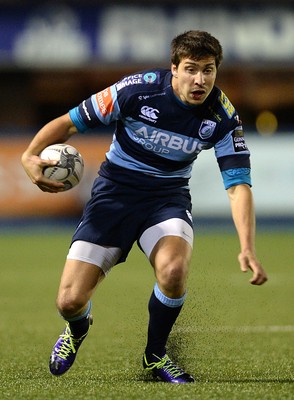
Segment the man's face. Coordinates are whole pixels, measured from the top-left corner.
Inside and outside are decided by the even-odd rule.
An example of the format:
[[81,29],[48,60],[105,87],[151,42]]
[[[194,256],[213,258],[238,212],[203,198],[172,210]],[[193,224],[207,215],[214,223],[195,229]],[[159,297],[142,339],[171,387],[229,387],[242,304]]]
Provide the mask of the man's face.
[[215,82],[217,70],[214,57],[209,57],[198,60],[195,60],[187,58],[182,60],[177,68],[173,63],[171,69],[173,75],[172,82],[172,86],[175,93],[184,104],[191,105],[199,105],[203,103],[211,92]]

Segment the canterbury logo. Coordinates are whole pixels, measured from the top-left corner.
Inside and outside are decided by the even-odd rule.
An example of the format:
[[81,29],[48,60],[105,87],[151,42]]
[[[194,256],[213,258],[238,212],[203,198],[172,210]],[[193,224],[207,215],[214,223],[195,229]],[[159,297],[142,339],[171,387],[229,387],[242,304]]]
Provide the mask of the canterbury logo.
[[159,110],[146,106],[143,106],[141,109],[141,113],[146,117],[151,119],[154,120],[158,119],[158,116],[155,114],[159,113]]

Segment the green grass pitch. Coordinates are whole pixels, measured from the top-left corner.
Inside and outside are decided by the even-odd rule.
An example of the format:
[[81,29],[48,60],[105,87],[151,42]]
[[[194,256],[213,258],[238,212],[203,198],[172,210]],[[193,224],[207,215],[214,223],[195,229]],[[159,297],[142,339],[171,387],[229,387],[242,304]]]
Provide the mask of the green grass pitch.
[[235,234],[206,234],[196,236],[194,252],[189,280],[188,297],[182,312],[172,333],[168,350],[170,355],[195,376],[197,382],[192,385],[171,385],[153,381],[141,370],[141,358],[145,343],[148,317],[147,304],[154,282],[153,272],[143,254],[134,246],[127,262],[116,267],[97,291],[93,299],[94,323],[87,339],[81,348],[75,364],[66,375],[56,378],[48,373],[48,359],[52,346],[63,328],[63,322],[57,314],[55,307],[55,298],[71,232],[59,230],[48,234],[37,232],[0,235],[1,267],[0,271],[1,299],[0,332],[0,399],[83,399],[169,399],[199,399],[203,400],[224,399],[294,399],[294,317],[293,232],[283,233],[260,233],[257,238],[257,251],[269,275],[269,282],[260,288],[248,284],[250,274],[241,273],[237,262],[238,244]]

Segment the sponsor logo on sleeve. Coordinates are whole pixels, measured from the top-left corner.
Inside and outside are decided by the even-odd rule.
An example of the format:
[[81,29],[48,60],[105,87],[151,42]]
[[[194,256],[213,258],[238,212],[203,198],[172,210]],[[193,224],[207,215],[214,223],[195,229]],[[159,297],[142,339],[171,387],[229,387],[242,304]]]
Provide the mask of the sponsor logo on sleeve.
[[96,94],[96,99],[98,107],[103,117],[104,117],[112,112],[114,108],[113,101],[111,93],[110,88],[108,88]]
[[116,84],[116,88],[117,90],[118,91],[124,88],[124,87],[141,84],[152,84],[158,81],[159,76],[157,73],[151,72],[147,72],[143,74],[141,74],[141,73],[128,76],[124,78]]
[[221,93],[219,99],[222,106],[222,107],[229,118],[231,119],[235,111],[235,109],[234,107],[225,94],[221,91]]
[[157,80],[157,76],[156,73],[152,72],[148,72],[143,75],[144,82],[145,81],[147,83],[153,83]]
[[116,86],[117,92],[125,87],[138,84],[142,84],[143,82],[142,78],[142,74],[133,74],[135,75],[131,75],[124,78],[116,84]]
[[234,149],[235,153],[236,152],[248,151],[248,148],[245,142],[243,130],[239,128],[238,128],[232,133],[232,137]]

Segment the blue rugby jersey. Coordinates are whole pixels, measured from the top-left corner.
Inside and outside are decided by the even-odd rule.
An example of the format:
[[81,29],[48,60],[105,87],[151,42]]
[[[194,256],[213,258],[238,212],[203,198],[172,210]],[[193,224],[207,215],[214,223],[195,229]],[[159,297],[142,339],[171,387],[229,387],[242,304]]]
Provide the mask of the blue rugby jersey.
[[[213,148],[216,156],[226,189],[233,185],[245,183],[251,185],[250,168],[250,153],[245,143],[242,126],[235,109],[227,97],[219,88],[215,87],[202,105],[194,106],[185,105],[174,95],[171,83],[172,75],[170,70],[164,69],[153,69],[136,73],[125,77],[111,86],[95,94],[70,111],[70,116],[80,133],[92,128],[102,123],[107,125],[115,121],[116,125],[110,150],[106,154],[108,164],[102,167],[102,175],[108,175],[110,165],[121,167],[134,172],[133,176],[151,176],[161,178],[168,178],[180,186],[186,185],[191,175],[192,165],[201,151]],[[121,179],[126,179],[127,174],[121,173]]]

